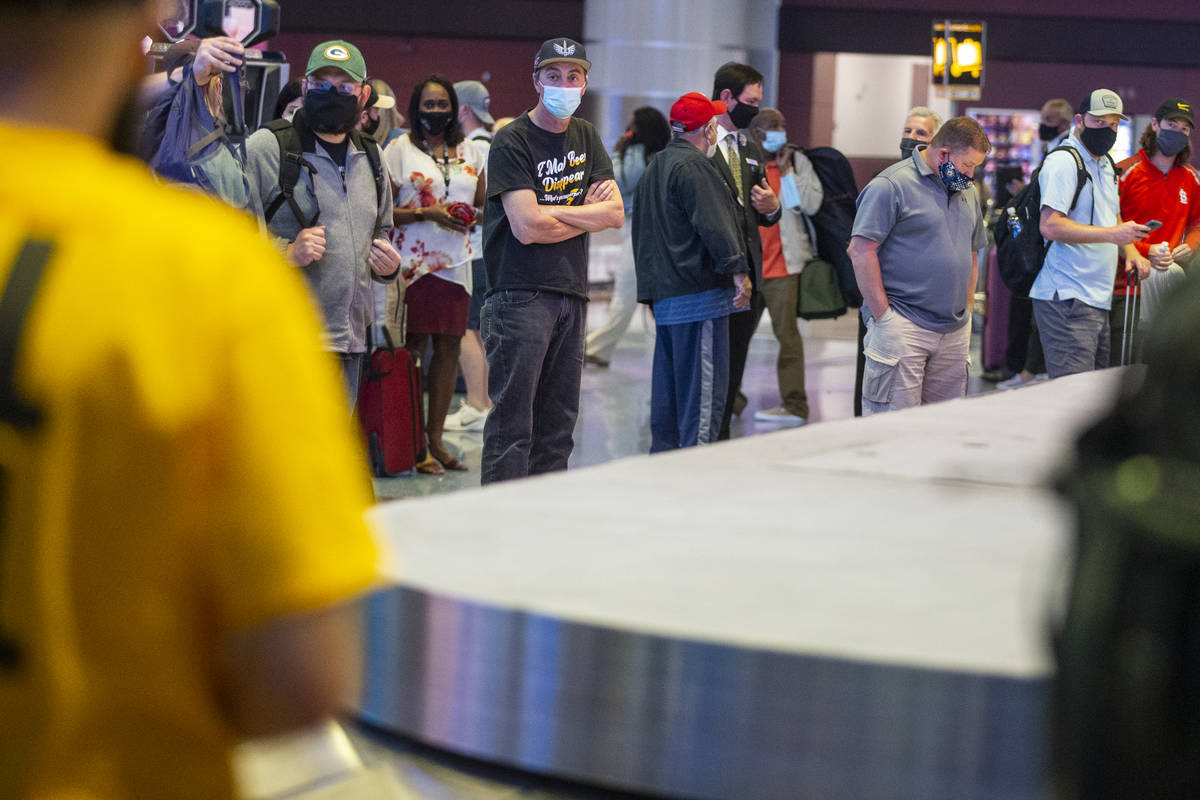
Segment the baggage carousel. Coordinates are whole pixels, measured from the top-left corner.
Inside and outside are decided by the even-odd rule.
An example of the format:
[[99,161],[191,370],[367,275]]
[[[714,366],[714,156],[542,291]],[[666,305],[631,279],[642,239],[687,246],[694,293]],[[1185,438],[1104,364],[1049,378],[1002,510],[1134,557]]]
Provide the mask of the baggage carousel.
[[1123,371],[1110,370],[908,411],[803,428],[459,493],[381,505],[373,514],[389,550],[385,570],[395,583],[369,600],[365,690],[359,716],[366,722],[459,755],[611,789],[682,798],[955,798],[1033,798],[1045,795],[1049,619],[1064,575],[1071,520],[1048,488],[1049,477],[1064,464],[1078,430],[1109,404]]

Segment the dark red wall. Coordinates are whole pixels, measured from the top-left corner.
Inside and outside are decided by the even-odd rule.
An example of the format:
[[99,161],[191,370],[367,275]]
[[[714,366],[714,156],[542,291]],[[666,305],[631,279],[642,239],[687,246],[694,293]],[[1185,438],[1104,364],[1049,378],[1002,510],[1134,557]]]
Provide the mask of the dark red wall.
[[1090,89],[1103,87],[1112,89],[1121,95],[1127,114],[1152,114],[1163,99],[1178,96],[1200,101],[1200,70],[1139,67],[1061,64],[1029,64],[989,61],[981,101],[962,105],[962,107],[1037,108],[1048,98],[1062,96],[1076,104]]
[[[482,81],[490,88],[492,116],[516,116],[531,106],[536,98],[531,82],[532,62],[540,41],[471,40],[446,38],[417,38],[374,35],[356,35],[347,38],[362,51],[370,75],[385,80],[396,93],[400,110],[405,114],[413,85],[431,72],[441,73],[453,81],[472,79]],[[334,34],[282,33],[270,41],[269,48],[286,52],[294,78],[302,75],[310,52],[317,43],[339,36]]]
[[981,16],[998,14],[1039,18],[1077,17],[1087,19],[1129,19],[1200,22],[1200,4],[1194,0],[1158,0],[1151,5],[1141,6],[1126,0],[1013,0],[1002,3],[989,0],[782,0],[782,6],[866,11],[873,10],[902,11],[923,16],[949,16],[961,18],[973,15]]

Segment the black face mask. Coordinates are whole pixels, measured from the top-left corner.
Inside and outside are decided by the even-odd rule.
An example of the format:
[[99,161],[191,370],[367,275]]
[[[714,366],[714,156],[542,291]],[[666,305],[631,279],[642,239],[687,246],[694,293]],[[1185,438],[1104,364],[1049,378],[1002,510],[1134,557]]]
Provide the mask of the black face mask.
[[359,112],[358,97],[354,95],[344,95],[335,90],[323,91],[310,91],[306,93],[303,106],[306,118],[313,132],[331,134],[344,134],[352,130],[357,122]]
[[735,107],[729,113],[731,121],[736,129],[744,129],[748,127],[750,123],[757,114],[759,110],[758,108],[738,101]]
[[1115,143],[1117,136],[1117,131],[1106,125],[1100,128],[1084,127],[1079,137],[1081,142],[1094,157],[1099,158],[1109,151]]
[[1060,134],[1059,127],[1043,124],[1039,124],[1038,135],[1040,140],[1044,142],[1049,142],[1056,138]]
[[912,154],[917,147],[926,143],[909,137],[905,137],[900,140],[900,150],[902,159],[907,159],[911,158]]
[[451,112],[427,112],[423,111],[418,114],[420,125],[430,134],[436,136],[441,135],[446,129],[450,123],[453,116]]
[[368,114],[367,120],[361,127],[362,132],[369,136],[373,136],[378,129],[381,121],[379,117],[372,117]]

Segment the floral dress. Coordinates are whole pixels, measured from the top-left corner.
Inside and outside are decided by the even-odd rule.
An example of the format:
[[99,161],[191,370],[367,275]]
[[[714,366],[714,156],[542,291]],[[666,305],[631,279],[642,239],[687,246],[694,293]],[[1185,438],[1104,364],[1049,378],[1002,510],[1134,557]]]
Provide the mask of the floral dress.
[[[408,134],[387,144],[384,154],[393,183],[396,207],[410,209],[461,202],[473,207],[477,184],[486,164],[478,149],[464,142],[444,153],[437,147],[435,157],[418,146]],[[470,290],[469,273],[471,259],[480,257],[474,253],[468,233],[458,233],[442,227],[431,221],[421,221],[395,227],[392,236],[393,245],[401,256],[400,274],[406,285],[429,273],[461,285]]]

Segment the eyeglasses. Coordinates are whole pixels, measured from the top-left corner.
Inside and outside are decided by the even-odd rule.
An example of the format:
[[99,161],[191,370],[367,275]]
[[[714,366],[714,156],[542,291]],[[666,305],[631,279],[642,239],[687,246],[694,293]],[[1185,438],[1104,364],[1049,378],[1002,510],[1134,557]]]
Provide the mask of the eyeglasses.
[[343,95],[349,96],[356,94],[360,87],[359,84],[351,82],[341,83],[335,83],[325,80],[315,80],[308,77],[306,84],[308,91],[323,92],[335,91]]

